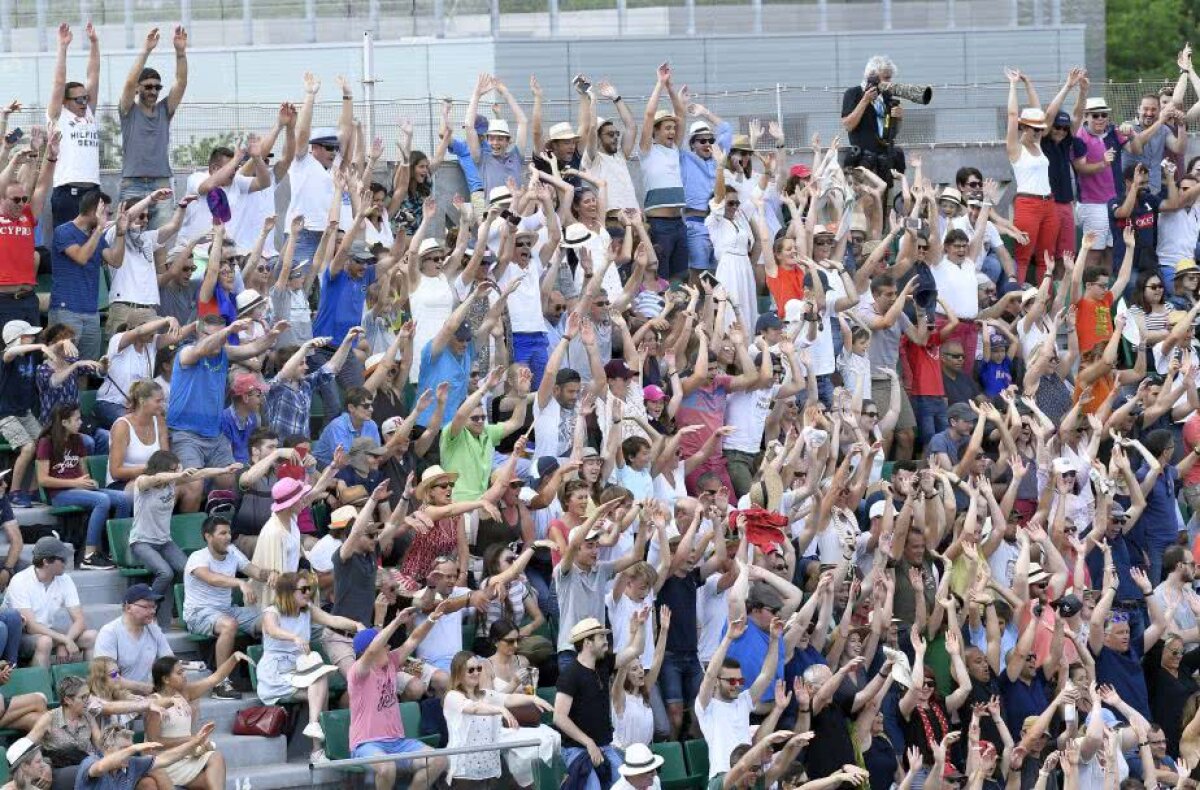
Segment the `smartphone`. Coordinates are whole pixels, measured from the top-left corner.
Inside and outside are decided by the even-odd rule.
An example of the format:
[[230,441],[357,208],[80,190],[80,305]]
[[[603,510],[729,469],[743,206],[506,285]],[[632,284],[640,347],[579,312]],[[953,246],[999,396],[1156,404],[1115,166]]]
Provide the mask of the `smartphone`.
[[14,129],[5,136],[5,142],[10,145],[13,145],[24,137],[24,132],[20,127]]
[[584,79],[582,75],[577,75],[573,80],[572,84],[579,93],[583,94],[589,91],[591,87],[591,83],[585,79]]
[[926,228],[926,220],[921,218],[909,217],[904,218],[904,225],[905,229],[920,233]]
[[705,270],[700,273],[699,278],[702,281],[707,283],[714,288],[718,286],[719,282],[715,276],[709,271]]

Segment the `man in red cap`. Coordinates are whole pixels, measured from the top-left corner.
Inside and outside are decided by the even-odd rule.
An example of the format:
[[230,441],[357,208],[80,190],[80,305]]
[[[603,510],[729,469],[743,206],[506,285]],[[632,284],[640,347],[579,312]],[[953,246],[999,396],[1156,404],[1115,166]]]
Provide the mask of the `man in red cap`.
[[267,387],[256,374],[248,373],[240,373],[235,377],[231,390],[231,404],[224,409],[221,415],[220,425],[221,433],[229,439],[234,460],[247,465],[250,461],[249,441],[252,434],[261,424],[260,412]]

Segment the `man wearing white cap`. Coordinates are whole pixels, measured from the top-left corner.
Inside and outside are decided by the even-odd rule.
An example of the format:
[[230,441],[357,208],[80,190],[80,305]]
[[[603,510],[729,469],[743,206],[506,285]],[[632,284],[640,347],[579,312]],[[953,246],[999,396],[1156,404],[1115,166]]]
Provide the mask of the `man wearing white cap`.
[[653,753],[647,745],[640,743],[634,743],[625,750],[623,763],[618,769],[621,778],[612,786],[612,790],[657,790],[661,785],[658,775],[658,770],[665,762],[664,758]]
[[1072,164],[1077,176],[1079,197],[1078,212],[1082,231],[1095,234],[1086,262],[1091,265],[1103,264],[1107,267],[1111,266],[1111,249],[1113,241],[1107,208],[1108,200],[1123,198],[1124,184],[1120,172],[1120,152],[1129,140],[1117,131],[1109,120],[1111,111],[1103,97],[1086,98],[1085,110],[1086,122],[1079,127],[1076,138],[1082,144],[1083,154],[1076,154]]
[[685,198],[684,216],[687,234],[688,268],[694,272],[710,269],[715,265],[713,247],[705,220],[709,212],[709,202],[713,194],[718,166],[714,153],[718,148],[728,153],[732,139],[732,126],[701,105],[696,104],[690,108],[693,114],[701,118],[690,125],[688,132],[687,149],[679,149],[680,168]]
[[[492,190],[505,184],[510,177],[519,185],[523,182],[523,156],[519,147],[526,139],[528,128],[526,115],[502,81],[490,74],[481,74],[473,92],[466,113],[466,137],[472,160],[479,166],[485,194],[490,195]],[[507,122],[503,119],[495,118],[489,121],[486,133],[486,145],[482,147],[474,122],[480,100],[492,90],[505,99],[517,125],[515,142]]]
[[[31,737],[22,737],[13,742],[6,750],[6,759],[8,764],[11,786],[16,790],[31,790],[42,787],[45,780],[52,776],[52,766],[44,759],[39,743],[45,732],[41,732],[36,739]],[[39,727],[34,729],[44,731],[47,727]]]
[[[660,277],[680,280],[688,268],[686,228],[681,218],[682,209],[686,202],[682,177],[679,147],[679,135],[685,114],[685,101],[671,83],[672,72],[668,62],[658,66],[656,84],[647,102],[640,141],[641,168],[644,211],[657,258]],[[661,110],[657,106],[664,90],[670,96],[672,110]]]
[[620,130],[612,119],[595,116],[595,100],[589,91],[582,93],[580,99],[580,125],[583,132],[583,166],[591,177],[605,181],[607,185],[607,203],[610,214],[628,209],[641,210],[627,163],[637,142],[638,132],[633,115],[615,87],[603,79],[596,87],[600,97],[612,102],[624,129]]
[[[305,98],[296,121],[296,146],[295,157],[288,172],[291,196],[286,218],[288,228],[296,216],[304,216],[304,226],[296,236],[294,255],[296,261],[312,260],[327,224],[330,206],[334,196],[332,168],[341,166],[342,141],[349,140],[353,116],[353,99],[349,83],[339,78],[342,94],[341,112],[337,129],[312,128],[313,107],[322,83],[313,74],[306,72],[304,76]],[[343,206],[339,220],[343,228],[349,228],[351,220],[348,196],[343,195]]]

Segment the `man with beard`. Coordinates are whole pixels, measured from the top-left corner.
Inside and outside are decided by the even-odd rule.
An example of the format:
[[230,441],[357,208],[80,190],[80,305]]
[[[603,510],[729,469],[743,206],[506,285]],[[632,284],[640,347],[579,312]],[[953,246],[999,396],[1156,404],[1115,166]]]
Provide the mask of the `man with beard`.
[[629,170],[628,159],[632,154],[637,141],[638,131],[633,115],[615,87],[607,81],[601,81],[597,87],[600,97],[612,102],[624,129],[623,133],[613,120],[595,116],[594,101],[590,93],[582,93],[580,99],[581,127],[584,131],[583,163],[587,173],[595,179],[603,180],[607,186],[607,203],[610,215],[629,209],[641,210]]
[[[1167,625],[1172,632],[1182,634],[1196,633],[1197,617],[1189,605],[1178,605],[1183,601],[1186,593],[1192,589],[1195,575],[1195,562],[1186,547],[1176,545],[1166,549],[1163,554],[1163,581],[1155,588],[1153,596],[1164,612],[1174,607],[1174,617]],[[1186,649],[1190,649],[1197,644],[1193,642],[1186,645]]]
[[[554,705],[553,726],[562,733],[562,755],[569,775],[576,775],[571,765],[582,759],[589,760],[594,769],[583,786],[590,790],[611,786],[623,761],[621,754],[612,746],[613,726],[609,693],[610,680],[607,666],[601,666],[609,651],[607,636],[610,632],[595,617],[586,617],[570,629],[570,642],[574,651],[574,658],[559,675]],[[647,616],[643,613],[634,616],[637,627],[641,627],[639,618]]]

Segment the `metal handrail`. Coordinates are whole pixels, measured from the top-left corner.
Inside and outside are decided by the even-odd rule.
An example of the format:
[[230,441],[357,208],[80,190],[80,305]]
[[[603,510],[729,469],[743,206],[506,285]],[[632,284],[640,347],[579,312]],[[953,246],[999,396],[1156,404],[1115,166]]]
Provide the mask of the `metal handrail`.
[[368,757],[331,760],[315,763],[310,761],[309,766],[310,770],[332,768],[339,770],[352,767],[369,765],[380,763],[453,756],[484,751],[503,751],[508,749],[540,746],[541,742],[538,738],[529,740],[506,742],[489,746],[467,746],[420,751],[389,755],[379,755]]

